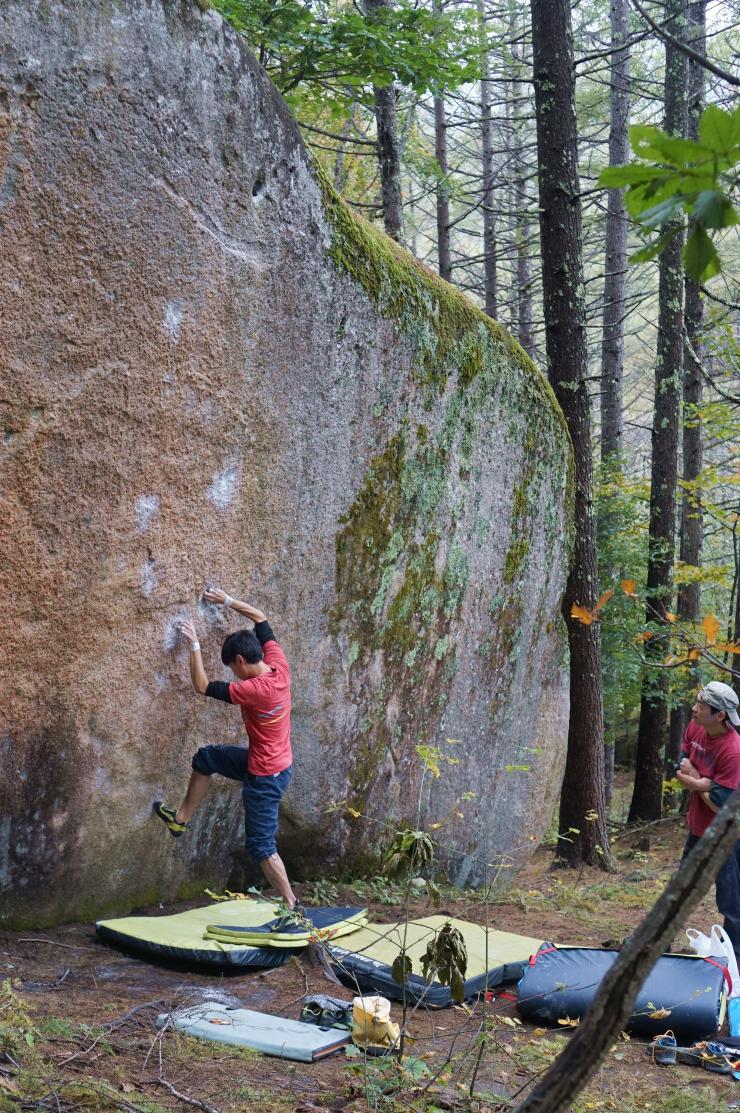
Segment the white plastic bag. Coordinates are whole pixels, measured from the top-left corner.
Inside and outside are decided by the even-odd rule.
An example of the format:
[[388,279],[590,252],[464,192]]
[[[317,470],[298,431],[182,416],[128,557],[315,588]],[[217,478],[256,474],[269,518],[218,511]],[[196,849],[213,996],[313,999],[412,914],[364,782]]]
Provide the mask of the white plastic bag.
[[686,933],[692,950],[701,957],[725,958],[732,987],[729,997],[733,998],[740,995],[740,974],[736,957],[732,944],[723,928],[716,923],[712,928],[709,936],[695,929],[687,929]]
[[[712,938],[694,928],[686,929],[686,934],[688,938],[691,949],[698,955],[702,957],[706,957],[717,953],[712,950]],[[719,954],[724,953],[720,950]]]
[[732,983],[732,989],[729,995],[732,999],[740,995],[740,975],[737,960],[732,943],[721,925],[715,924],[711,930],[709,954],[716,957],[724,957],[727,961],[728,970]]

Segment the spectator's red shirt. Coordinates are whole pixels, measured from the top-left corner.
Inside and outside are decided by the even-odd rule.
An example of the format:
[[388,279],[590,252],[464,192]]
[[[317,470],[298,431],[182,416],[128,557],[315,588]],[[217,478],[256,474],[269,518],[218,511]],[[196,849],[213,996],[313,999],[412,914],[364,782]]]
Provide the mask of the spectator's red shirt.
[[229,684],[229,694],[232,704],[239,705],[242,717],[249,739],[248,772],[255,775],[271,775],[281,772],[292,764],[292,754],[290,738],[290,715],[291,711],[290,674],[288,663],[283,651],[276,641],[270,640],[263,645],[263,659],[271,671],[255,678],[236,681]]
[[[691,721],[686,729],[682,750],[697,770],[700,777],[708,777],[717,785],[733,790],[740,786],[740,736],[729,723],[726,733],[710,738],[704,728]],[[689,831],[694,835],[701,836],[717,814],[709,808],[698,792],[691,792],[688,814]]]

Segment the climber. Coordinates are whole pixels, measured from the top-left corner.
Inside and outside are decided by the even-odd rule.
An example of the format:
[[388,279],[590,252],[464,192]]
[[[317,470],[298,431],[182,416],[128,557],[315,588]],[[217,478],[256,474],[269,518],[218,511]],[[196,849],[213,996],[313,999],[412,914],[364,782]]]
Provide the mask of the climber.
[[209,681],[204,668],[196,628],[192,620],[183,621],[180,628],[184,637],[190,641],[190,676],[195,693],[239,706],[249,741],[248,747],[237,745],[209,745],[199,749],[192,760],[192,772],[183,803],[175,810],[158,801],[153,804],[154,810],[174,837],[179,837],[189,828],[192,816],[208,790],[211,775],[215,773],[242,782],[242,797],[245,810],[246,849],[259,865],[264,875],[292,911],[297,902],[275,843],[280,802],[290,782],[292,771],[290,728],[291,703],[289,666],[264,613],[216,588],[204,592],[205,600],[231,609],[255,623],[254,630],[244,629],[227,636],[221,650],[221,659],[234,673],[236,681]]

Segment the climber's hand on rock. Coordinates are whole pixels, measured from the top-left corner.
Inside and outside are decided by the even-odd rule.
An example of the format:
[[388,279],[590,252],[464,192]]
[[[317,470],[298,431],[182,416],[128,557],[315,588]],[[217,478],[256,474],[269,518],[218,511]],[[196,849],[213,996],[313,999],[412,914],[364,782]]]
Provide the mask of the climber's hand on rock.
[[198,635],[193,621],[189,619],[184,621],[180,625],[180,630],[184,638],[191,643],[198,641]]
[[215,588],[205,590],[202,597],[208,602],[224,606],[228,597],[227,593],[220,589]]

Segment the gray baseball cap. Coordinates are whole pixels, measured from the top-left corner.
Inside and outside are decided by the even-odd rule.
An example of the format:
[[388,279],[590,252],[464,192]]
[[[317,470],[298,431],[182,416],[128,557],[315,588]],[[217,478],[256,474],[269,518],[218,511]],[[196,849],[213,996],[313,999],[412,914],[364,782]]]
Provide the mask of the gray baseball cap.
[[726,712],[729,721],[734,725],[740,725],[740,715],[738,715],[738,697],[734,690],[728,685],[718,681],[712,681],[699,692],[698,699],[717,710]]

